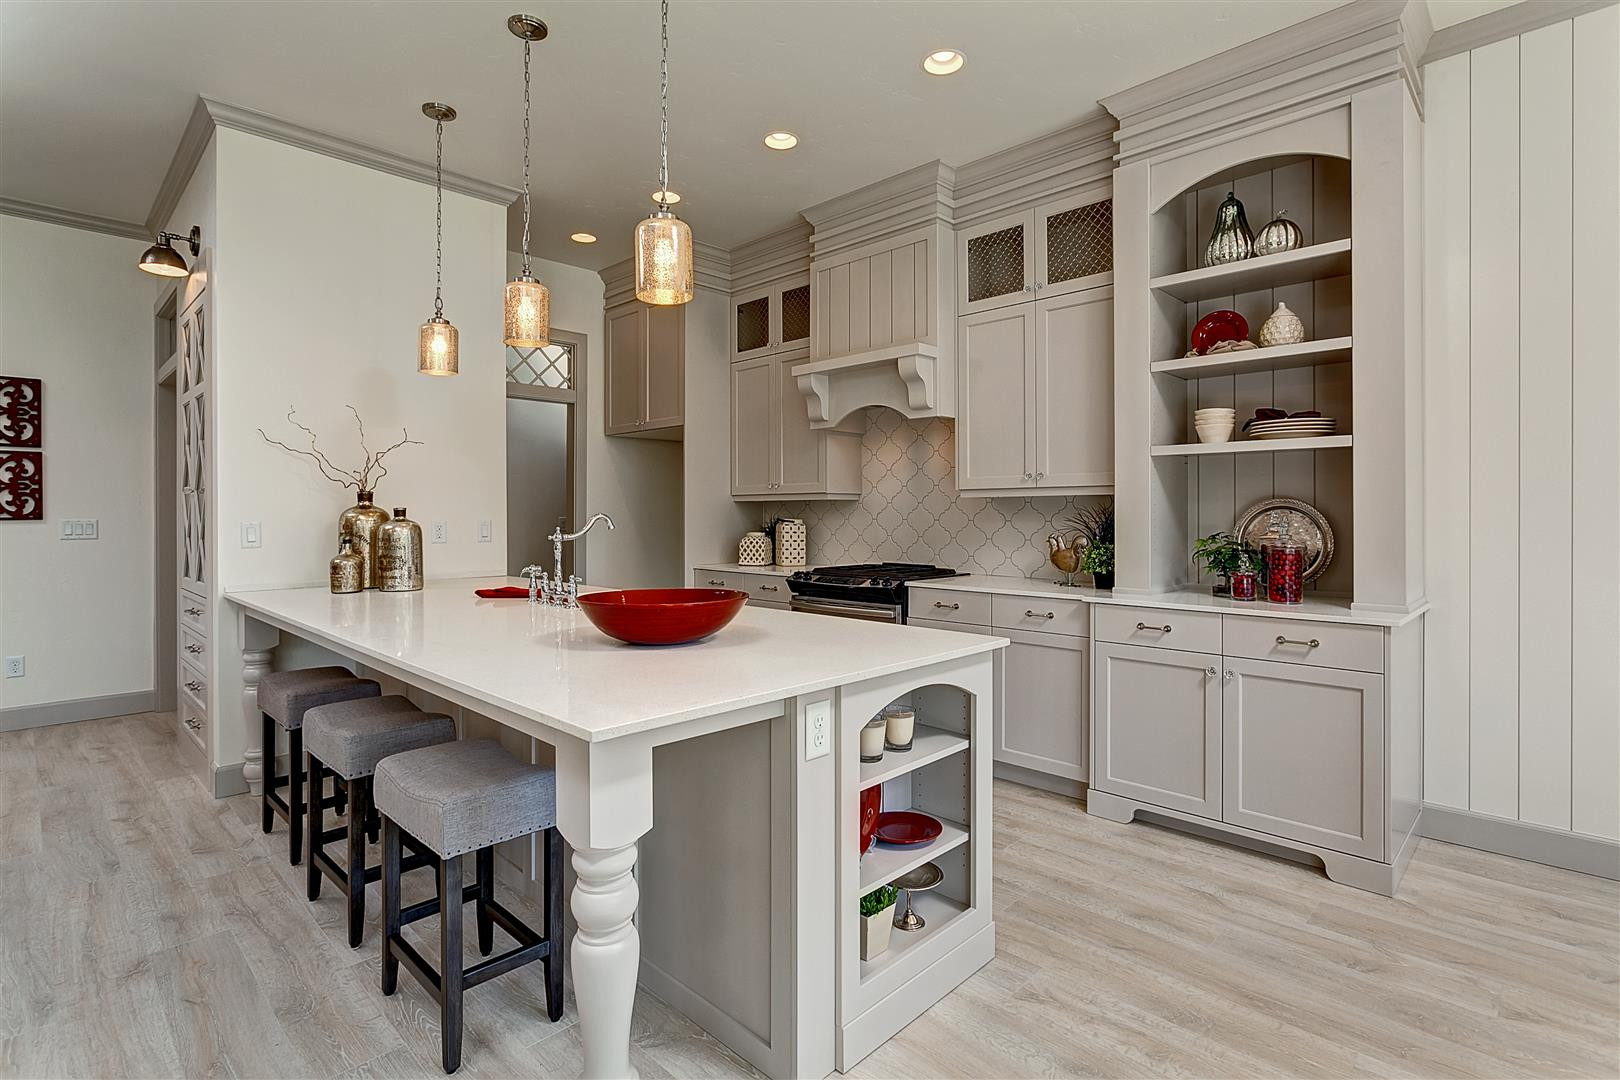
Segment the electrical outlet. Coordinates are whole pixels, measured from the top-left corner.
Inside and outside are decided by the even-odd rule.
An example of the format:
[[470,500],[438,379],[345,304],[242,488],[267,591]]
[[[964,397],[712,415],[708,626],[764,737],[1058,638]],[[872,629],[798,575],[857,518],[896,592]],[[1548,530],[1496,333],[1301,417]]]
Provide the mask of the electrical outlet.
[[66,540],[93,540],[98,538],[98,519],[61,519],[61,525],[60,538]]
[[262,532],[261,523],[256,521],[246,521],[241,523],[241,547],[245,549],[256,549],[262,547]]
[[4,658],[5,678],[19,678],[25,676],[25,656],[12,656]]
[[492,520],[488,519],[480,519],[478,526],[478,543],[488,543],[492,542]]
[[436,520],[431,523],[431,543],[436,544],[443,544],[447,543],[448,535],[447,522],[440,520]]
[[830,701],[825,700],[811,703],[806,708],[806,737],[805,759],[810,760],[825,756],[830,752],[830,736],[831,714]]

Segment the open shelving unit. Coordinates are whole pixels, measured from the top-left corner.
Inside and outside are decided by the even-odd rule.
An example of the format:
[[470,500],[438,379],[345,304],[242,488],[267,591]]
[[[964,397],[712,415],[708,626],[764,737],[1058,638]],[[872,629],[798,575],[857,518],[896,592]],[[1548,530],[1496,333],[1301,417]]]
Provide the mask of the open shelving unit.
[[1151,447],[1151,454],[1156,457],[1190,457],[1258,453],[1273,453],[1286,450],[1299,451],[1346,449],[1352,447],[1352,435],[1344,434],[1318,437],[1265,440],[1257,439],[1249,440],[1245,439],[1224,443],[1197,443],[1173,444]]
[[881,761],[860,764],[860,789],[864,790],[874,785],[896,778],[935,761],[966,750],[970,744],[967,737],[919,723],[915,728],[912,748],[908,751],[886,751]]
[[1213,266],[1205,266],[1155,277],[1150,282],[1150,288],[1185,302],[1227,298],[1238,294],[1269,290],[1345,275],[1350,272],[1351,241],[1346,237],[1277,254]]
[[1153,375],[1169,375],[1184,379],[1195,379],[1312,367],[1324,364],[1347,362],[1351,359],[1352,339],[1348,335],[1279,346],[1204,356],[1184,357],[1155,361],[1149,366]]

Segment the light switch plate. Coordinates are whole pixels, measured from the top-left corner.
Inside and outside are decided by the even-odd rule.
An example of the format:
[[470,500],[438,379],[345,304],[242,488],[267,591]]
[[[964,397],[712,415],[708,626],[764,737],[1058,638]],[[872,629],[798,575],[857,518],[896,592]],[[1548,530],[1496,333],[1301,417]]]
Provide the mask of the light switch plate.
[[478,526],[478,543],[488,543],[492,542],[492,519],[480,519]]
[[66,540],[93,540],[98,538],[98,519],[61,519],[60,538]]
[[243,521],[241,525],[241,547],[245,549],[256,549],[262,547],[262,528],[260,522],[252,521]]
[[16,678],[25,677],[25,656],[11,656],[4,659],[4,670],[5,678]]
[[447,522],[442,520],[436,520],[431,523],[431,538],[430,542],[434,544],[446,544],[448,535]]
[[805,751],[805,760],[811,760],[830,754],[831,702],[826,700],[811,703],[806,706]]

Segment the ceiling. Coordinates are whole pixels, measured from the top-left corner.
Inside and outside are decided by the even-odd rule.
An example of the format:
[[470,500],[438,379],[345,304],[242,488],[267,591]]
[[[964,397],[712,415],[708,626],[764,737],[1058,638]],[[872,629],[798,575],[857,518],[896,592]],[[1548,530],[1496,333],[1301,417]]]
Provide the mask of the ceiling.
[[[658,5],[650,0],[422,3],[369,0],[80,1],[10,0],[0,4],[0,196],[128,221],[144,221],[199,94],[417,159],[432,161],[432,126],[418,108],[423,101],[446,100],[462,114],[445,132],[446,168],[516,188],[521,166],[521,46],[503,24],[515,10],[539,14],[552,33],[534,48],[534,249],[543,256],[595,269],[629,255],[632,224],[649,210],[657,163]],[[698,239],[727,248],[789,223],[799,209],[935,158],[958,164],[1066,125],[1094,109],[1096,99],[1337,6],[1342,0],[1089,0],[1082,2],[675,0],[671,5],[670,108],[671,184]],[[1429,0],[1437,27],[1501,6],[1504,0]],[[925,53],[943,47],[961,49],[968,61],[959,73],[942,79],[919,70]],[[779,127],[795,132],[801,142],[789,153],[767,150],[761,137]],[[567,239],[576,230],[596,233],[601,242],[585,247]]]

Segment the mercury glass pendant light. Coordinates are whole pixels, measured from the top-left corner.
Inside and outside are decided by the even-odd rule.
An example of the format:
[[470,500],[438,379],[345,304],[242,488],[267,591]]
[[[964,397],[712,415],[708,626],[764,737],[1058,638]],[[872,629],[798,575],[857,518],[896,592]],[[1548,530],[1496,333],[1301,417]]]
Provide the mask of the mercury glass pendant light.
[[507,346],[526,349],[538,348],[549,344],[549,289],[532,276],[529,250],[531,209],[529,176],[530,170],[530,58],[532,43],[546,38],[548,30],[544,22],[532,15],[514,14],[506,21],[510,32],[523,41],[524,103],[523,118],[522,241],[522,268],[520,274],[505,285],[504,304],[504,342]]
[[455,119],[457,114],[454,108],[444,103],[431,102],[422,104],[422,112],[436,123],[436,262],[434,315],[419,328],[419,372],[426,375],[449,376],[459,374],[458,333],[456,327],[443,317],[442,284],[442,193],[443,125]]
[[687,303],[693,299],[693,258],[691,229],[670,211],[668,202],[662,194],[668,191],[668,0],[663,0],[661,7],[661,36],[662,56],[660,70],[661,92],[659,197],[658,208],[652,215],[638,224],[635,237],[637,298],[650,305],[671,306]]

